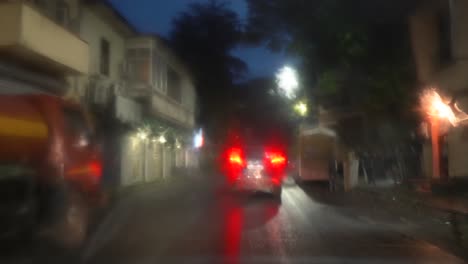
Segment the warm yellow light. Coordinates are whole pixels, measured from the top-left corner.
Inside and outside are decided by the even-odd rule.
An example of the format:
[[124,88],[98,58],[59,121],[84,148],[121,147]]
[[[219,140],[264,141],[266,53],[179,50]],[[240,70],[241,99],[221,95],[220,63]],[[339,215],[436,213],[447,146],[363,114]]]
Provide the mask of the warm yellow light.
[[422,105],[426,113],[431,117],[448,120],[452,125],[456,126],[459,120],[458,120],[450,106],[446,103],[445,103],[441,97],[433,88],[424,92],[421,99]]
[[167,141],[165,137],[163,136],[165,135],[161,135],[158,140],[161,144],[165,144]]
[[306,116],[308,111],[308,107],[306,103],[302,102],[299,102],[294,106],[294,110],[301,116]]

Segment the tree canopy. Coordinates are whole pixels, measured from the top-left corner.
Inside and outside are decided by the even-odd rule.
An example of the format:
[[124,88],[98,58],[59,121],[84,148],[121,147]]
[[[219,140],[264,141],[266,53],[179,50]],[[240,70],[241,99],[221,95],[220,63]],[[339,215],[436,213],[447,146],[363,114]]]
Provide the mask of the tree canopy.
[[211,1],[205,4],[197,3],[190,4],[186,10],[174,18],[172,28],[169,37],[171,43],[178,54],[189,66],[194,75],[199,98],[200,114],[200,122],[208,128],[208,133],[213,132],[218,128],[223,127],[229,108],[228,104],[234,81],[247,71],[247,65],[241,60],[231,55],[231,51],[238,45],[242,37],[242,28],[237,13],[229,9],[225,2],[218,1]]
[[248,35],[250,40],[256,42],[265,42],[274,49],[283,47],[302,58],[307,86],[317,88],[313,91],[315,96],[322,100],[322,104],[330,103],[341,104],[348,103],[350,107],[362,110],[383,111],[389,110],[395,103],[403,103],[405,97],[401,95],[412,82],[411,54],[406,16],[413,7],[414,1],[358,0],[354,1],[334,0],[317,0],[313,1],[291,0],[248,0],[249,7],[248,26]]
[[247,0],[249,8],[247,34],[248,40],[254,43],[265,43],[272,49],[285,49],[302,59],[301,78],[313,100],[323,107],[334,109],[343,109],[347,112],[357,112],[367,117],[371,124],[372,119],[378,120],[385,119],[402,123],[405,118],[411,119],[413,114],[412,109],[415,103],[416,88],[407,21],[407,17],[418,1],[392,0],[316,0],[312,1],[298,0]]

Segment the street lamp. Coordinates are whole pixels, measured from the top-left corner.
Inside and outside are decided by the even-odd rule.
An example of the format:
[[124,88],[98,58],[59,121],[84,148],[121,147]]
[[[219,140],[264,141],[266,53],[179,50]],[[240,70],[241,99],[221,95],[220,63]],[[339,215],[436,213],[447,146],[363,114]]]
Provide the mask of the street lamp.
[[306,103],[304,102],[299,102],[294,105],[294,109],[301,117],[305,117],[306,116],[308,111],[308,107]]
[[441,179],[440,164],[440,148],[439,137],[444,131],[441,132],[441,123],[443,124],[447,122],[453,126],[457,126],[460,120],[456,116],[450,105],[445,102],[435,89],[428,89],[422,94],[421,101],[423,107],[425,111],[428,116],[428,120],[430,124],[431,129],[432,157],[432,174],[433,179],[439,180]]
[[280,69],[276,75],[276,80],[278,87],[283,95],[289,99],[291,99],[295,97],[296,96],[296,92],[299,87],[299,83],[296,70],[288,66],[284,66],[284,67]]

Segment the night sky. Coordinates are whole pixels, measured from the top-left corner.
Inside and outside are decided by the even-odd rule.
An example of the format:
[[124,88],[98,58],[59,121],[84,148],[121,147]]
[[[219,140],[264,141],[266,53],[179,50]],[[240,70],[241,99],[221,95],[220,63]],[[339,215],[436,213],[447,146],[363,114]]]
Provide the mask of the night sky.
[[[166,37],[170,30],[173,17],[185,9],[188,4],[195,2],[207,2],[207,0],[109,0],[122,15],[142,33],[156,33]],[[265,48],[259,47],[240,47],[232,53],[242,59],[248,64],[249,70],[248,78],[264,76],[273,74],[279,68],[291,61],[283,54],[276,54],[269,51]],[[246,20],[247,6],[244,0],[231,0],[227,1],[231,8],[237,12],[242,20]]]

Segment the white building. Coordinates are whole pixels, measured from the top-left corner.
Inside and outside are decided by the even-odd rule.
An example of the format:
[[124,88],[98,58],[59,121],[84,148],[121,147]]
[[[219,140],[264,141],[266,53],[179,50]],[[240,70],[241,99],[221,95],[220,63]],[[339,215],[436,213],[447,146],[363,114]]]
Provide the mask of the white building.
[[[154,36],[141,36],[110,6],[104,2],[95,2],[83,6],[79,34],[89,44],[89,75],[84,78],[71,78],[74,89],[92,105],[95,110],[101,114],[102,123],[108,123],[106,134],[108,144],[112,147],[107,151],[111,172],[120,171],[120,183],[125,185],[169,177],[173,174],[173,168],[191,166],[190,162],[193,158],[190,139],[195,123],[196,94],[190,74],[162,40]],[[116,126],[107,117],[117,120],[120,125]],[[107,136],[116,132],[116,141]]]
[[[468,30],[466,26],[468,22],[468,0],[436,0],[422,3],[419,7],[409,18],[410,31],[417,76],[421,84],[430,87],[435,87],[448,100],[454,100],[460,108],[466,112],[468,111],[468,63],[467,59],[468,53]],[[446,135],[441,135],[440,141],[446,156],[445,160],[441,159],[441,174],[454,178],[468,178],[468,145],[467,128],[466,124],[450,129]],[[424,146],[423,168],[426,175],[432,175],[432,150],[429,140]]]
[[76,22],[79,17],[78,6],[78,0],[39,0],[35,1],[3,0],[0,4],[0,93],[45,93],[62,95],[67,93],[69,87],[65,80],[66,76],[81,76],[89,73],[89,45],[77,35],[75,29]]
[[[193,154],[190,139],[195,123],[196,93],[190,73],[165,43],[162,39],[156,36],[140,36],[127,40],[127,52],[125,68],[126,86],[126,95],[140,101],[144,107],[143,111],[153,129],[153,135],[144,140],[131,140],[130,144],[134,151],[140,151],[147,154],[144,161],[135,159],[135,164],[141,162],[142,173],[135,173],[135,167],[139,168],[140,165],[124,168],[127,174],[142,175],[148,180],[161,177],[168,177],[173,173],[172,168],[193,166]],[[171,139],[175,142],[171,145],[163,143],[170,134],[167,130],[172,131],[177,130],[179,135],[177,139]],[[127,154],[132,152],[127,150]]]
[[48,93],[77,99],[90,107],[96,115],[98,127],[101,131],[100,140],[104,140],[105,174],[105,181],[126,185],[171,176],[175,167],[186,167],[194,165],[191,147],[191,138],[195,124],[196,95],[190,74],[165,43],[157,36],[139,36],[137,31],[105,1],[79,0],[0,0],[0,93]]

